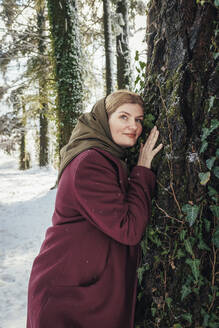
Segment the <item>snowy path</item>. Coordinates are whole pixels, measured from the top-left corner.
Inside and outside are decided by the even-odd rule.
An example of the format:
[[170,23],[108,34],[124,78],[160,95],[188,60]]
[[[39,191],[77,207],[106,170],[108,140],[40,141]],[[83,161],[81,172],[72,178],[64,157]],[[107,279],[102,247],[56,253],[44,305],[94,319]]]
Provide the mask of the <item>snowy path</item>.
[[57,173],[51,169],[41,169],[37,168],[24,171],[17,170],[15,160],[0,152],[0,328],[25,328],[26,321],[27,286],[33,260],[39,251],[40,246],[45,234],[46,229],[51,223],[51,217],[53,212],[56,190],[49,190],[54,185]]

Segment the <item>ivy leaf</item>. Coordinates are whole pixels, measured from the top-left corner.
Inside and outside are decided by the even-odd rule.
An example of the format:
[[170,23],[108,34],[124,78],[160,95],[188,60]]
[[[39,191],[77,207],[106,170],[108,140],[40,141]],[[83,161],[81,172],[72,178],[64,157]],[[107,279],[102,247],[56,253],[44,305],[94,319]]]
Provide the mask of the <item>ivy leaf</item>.
[[210,134],[210,129],[205,127],[202,129],[202,133],[201,140],[204,141]]
[[203,127],[205,128],[202,129],[202,133],[201,140],[204,141],[204,140],[207,141],[204,139],[208,139],[207,138],[213,131],[219,127],[219,121],[216,119],[212,119],[210,128]]
[[177,259],[179,259],[183,257],[185,257],[185,253],[180,249],[178,249],[176,256]]
[[189,240],[190,239],[185,239],[187,240],[184,240],[185,247],[188,253],[194,257],[194,255],[191,244]]
[[204,319],[203,322],[204,327],[207,327],[208,325],[209,317],[210,317],[208,313],[202,308],[201,310],[201,314]]
[[185,239],[186,234],[186,230],[181,230],[180,233],[179,237],[180,235],[180,239],[181,241]]
[[155,119],[155,117],[150,113],[146,115],[145,118],[145,119],[151,121],[152,123]]
[[208,146],[208,143],[205,139],[202,144],[200,149],[200,153],[206,152],[204,151],[206,150]]
[[192,271],[194,277],[197,282],[200,274],[199,265],[200,267],[200,260],[198,259],[188,259],[190,258],[186,259],[186,262],[190,267]]
[[210,179],[211,174],[209,170],[208,172],[202,173],[204,172],[199,173],[200,183],[200,184],[204,186],[205,185],[207,184]]
[[219,179],[219,166],[216,166],[213,170],[214,175]]
[[140,80],[140,78],[139,74],[136,78],[135,82],[135,86]]
[[181,300],[182,300],[192,292],[191,288],[185,285],[183,285],[181,291]]
[[216,157],[211,157],[210,159],[206,160],[206,164],[209,170],[211,170],[213,166],[216,159]]
[[206,250],[211,251],[209,247],[207,245],[203,240],[204,239],[200,239],[199,241],[198,248],[201,250]]
[[189,223],[190,227],[193,225],[198,215],[199,211],[199,206],[195,205],[185,204],[184,206],[183,204],[182,211],[187,214],[186,219]]
[[207,232],[211,232],[210,231],[211,222],[209,220],[205,219],[204,220],[205,225],[205,229]]
[[219,159],[219,147],[216,151],[216,157],[218,157]]
[[219,247],[219,224],[218,224],[212,238],[212,240],[214,244],[218,249]]
[[216,119],[212,119],[210,129],[210,133],[214,132],[213,131],[219,127],[219,121]]
[[139,283],[141,285],[143,278],[143,276],[145,272],[145,268],[142,266],[143,267],[139,267],[137,271]]
[[219,56],[219,52],[215,52],[213,53],[213,57],[216,61]]
[[180,325],[182,324],[177,323],[173,325],[173,328],[184,328]]
[[208,186],[208,193],[210,197],[213,197],[217,195],[217,191],[213,188],[214,187]]
[[135,59],[134,57],[135,61],[137,61],[139,60],[139,51],[137,50],[135,54]]
[[157,309],[153,307],[151,309],[152,316],[154,317],[157,311]]
[[189,322],[191,325],[192,323],[192,314],[190,313],[184,313],[186,314],[182,314],[182,318]]
[[146,65],[146,63],[141,61],[140,60],[139,64],[142,70],[143,68],[144,70],[144,68]]
[[[141,301],[142,297],[144,294],[142,291],[138,293],[137,298],[139,302]],[[141,326],[136,326],[136,328],[139,328],[137,327],[141,328],[139,327]]]
[[211,211],[216,218],[219,218],[219,206],[215,205],[211,205],[210,208]]
[[214,4],[217,8],[219,5],[219,0],[214,0]]
[[215,96],[211,96],[209,101],[209,105],[208,112],[212,109],[214,102],[214,100],[217,98]]
[[168,297],[165,299],[165,300],[169,309],[171,308],[172,298]]

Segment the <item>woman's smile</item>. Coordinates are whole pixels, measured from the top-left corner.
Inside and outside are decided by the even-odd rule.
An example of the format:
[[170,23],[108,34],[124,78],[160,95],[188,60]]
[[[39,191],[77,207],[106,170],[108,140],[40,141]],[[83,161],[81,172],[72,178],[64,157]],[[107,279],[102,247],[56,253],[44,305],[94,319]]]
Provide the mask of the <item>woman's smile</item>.
[[136,134],[124,133],[126,135],[131,138],[135,138],[136,136]]

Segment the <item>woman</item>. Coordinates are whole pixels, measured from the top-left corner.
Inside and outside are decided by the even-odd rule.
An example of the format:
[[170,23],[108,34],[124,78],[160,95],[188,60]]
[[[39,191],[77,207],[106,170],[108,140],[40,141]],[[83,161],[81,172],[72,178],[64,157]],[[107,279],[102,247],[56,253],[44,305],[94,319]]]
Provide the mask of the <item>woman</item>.
[[134,146],[142,131],[143,109],[143,102],[140,96],[127,90],[119,90],[96,103],[91,112],[81,116],[73,132],[69,142],[61,152],[61,165],[59,175],[59,182],[53,219],[53,226],[48,229],[39,254],[34,262],[29,283],[28,300],[28,313],[27,328],[103,328],[130,328],[134,326],[134,316],[137,278],[136,274],[140,253],[138,245],[146,226],[150,214],[151,196],[156,178],[150,169],[151,161],[163,145],[154,148],[159,134],[155,126],[145,144],[141,146],[138,162],[128,178],[125,164],[122,159],[125,148]]

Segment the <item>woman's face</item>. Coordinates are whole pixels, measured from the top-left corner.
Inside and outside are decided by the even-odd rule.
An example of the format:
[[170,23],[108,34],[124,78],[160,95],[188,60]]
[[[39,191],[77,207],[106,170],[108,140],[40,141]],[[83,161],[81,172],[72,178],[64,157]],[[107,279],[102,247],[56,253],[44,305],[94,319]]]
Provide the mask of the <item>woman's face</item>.
[[118,107],[115,112],[112,113],[109,117],[109,125],[113,141],[120,146],[125,147],[130,147],[134,146],[137,141],[138,137],[140,136],[142,131],[143,111],[142,107],[138,104],[127,103]]

